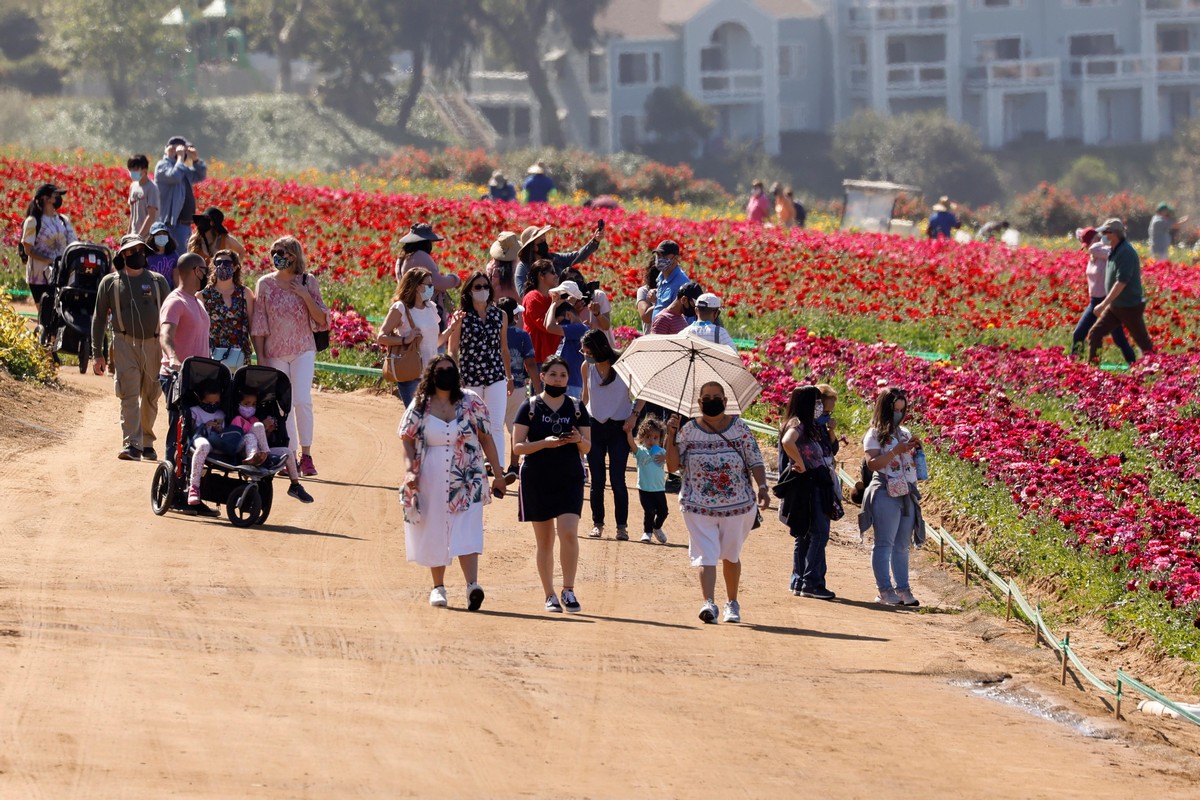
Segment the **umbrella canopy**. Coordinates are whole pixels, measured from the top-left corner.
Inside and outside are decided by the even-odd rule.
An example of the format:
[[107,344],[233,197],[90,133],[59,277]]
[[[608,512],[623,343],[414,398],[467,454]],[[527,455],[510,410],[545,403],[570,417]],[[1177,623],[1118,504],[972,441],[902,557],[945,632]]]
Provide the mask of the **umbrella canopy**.
[[740,355],[722,346],[684,334],[671,335],[648,335],[635,340],[624,352],[613,367],[626,382],[635,398],[662,406],[688,417],[702,416],[699,407],[700,388],[708,382],[719,382],[725,390],[727,414],[741,414],[752,404],[761,391],[761,386],[744,365]]

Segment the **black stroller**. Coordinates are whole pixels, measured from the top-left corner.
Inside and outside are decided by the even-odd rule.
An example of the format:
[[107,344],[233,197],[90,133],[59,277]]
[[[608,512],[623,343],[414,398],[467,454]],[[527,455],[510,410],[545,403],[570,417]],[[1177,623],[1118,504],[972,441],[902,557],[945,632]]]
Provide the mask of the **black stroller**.
[[[267,435],[270,448],[288,446],[286,423],[291,407],[291,390],[289,378],[278,370],[263,366],[244,366],[231,376],[227,367],[219,361],[194,357],[186,359],[172,381],[168,394],[169,424],[165,459],[157,465],[151,484],[151,502],[154,513],[160,516],[171,510],[188,513],[187,495],[191,472],[192,440],[195,424],[189,409],[199,402],[196,389],[211,381],[219,385],[226,420],[232,419],[242,392],[253,391],[258,398],[256,416],[260,419],[275,418],[279,425]],[[200,486],[201,499],[224,506],[229,519],[237,528],[265,524],[272,507],[275,476],[286,468],[286,460],[275,456],[259,467],[240,463],[240,458],[213,453],[208,456]]]
[[63,352],[78,355],[80,373],[86,372],[91,350],[91,331],[96,302],[97,289],[101,279],[112,269],[112,255],[107,247],[95,243],[77,242],[68,246],[62,256],[54,262],[50,276],[50,290],[43,296],[38,310],[41,345],[55,352]]

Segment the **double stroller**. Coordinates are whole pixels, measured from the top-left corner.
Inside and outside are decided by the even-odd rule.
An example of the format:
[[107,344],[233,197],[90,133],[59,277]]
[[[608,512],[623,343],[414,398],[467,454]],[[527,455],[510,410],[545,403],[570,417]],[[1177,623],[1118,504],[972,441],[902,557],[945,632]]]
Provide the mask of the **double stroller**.
[[91,333],[98,286],[101,280],[112,268],[112,255],[108,248],[102,245],[84,242],[75,242],[68,246],[62,256],[54,262],[50,274],[50,290],[42,297],[38,311],[40,344],[51,351],[78,355],[80,373],[86,372],[91,350]]
[[[268,443],[271,448],[288,446],[287,419],[291,409],[291,388],[289,379],[283,372],[269,367],[246,365],[232,373],[220,361],[192,356],[185,360],[168,389],[169,424],[165,457],[156,467],[151,486],[151,502],[154,513],[161,516],[171,510],[189,512],[187,498],[191,473],[192,441],[196,426],[190,409],[200,403],[199,388],[215,384],[220,387],[221,405],[227,421],[232,420],[244,392],[253,392],[257,397],[256,417],[261,420],[272,417],[278,421],[277,427],[268,433]],[[214,451],[206,459],[200,486],[201,499],[225,507],[228,518],[235,527],[248,527],[265,523],[271,511],[274,493],[273,479],[287,467],[283,459],[273,457],[261,466],[243,464],[240,457],[221,454]]]

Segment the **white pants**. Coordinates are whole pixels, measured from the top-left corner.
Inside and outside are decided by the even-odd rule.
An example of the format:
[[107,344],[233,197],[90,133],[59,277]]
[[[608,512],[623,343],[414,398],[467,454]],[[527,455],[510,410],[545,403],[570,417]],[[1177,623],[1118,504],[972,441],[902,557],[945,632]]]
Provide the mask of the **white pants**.
[[730,517],[717,517],[682,511],[682,515],[689,534],[689,555],[693,566],[716,566],[718,561],[739,562],[742,548],[751,531],[756,515],[756,509],[750,512]]
[[278,358],[264,358],[262,364],[277,369],[286,374],[290,380],[292,395],[292,409],[287,422],[289,445],[293,451],[300,447],[311,447],[313,440],[314,420],[312,400],[312,386],[315,372],[316,350]]
[[464,387],[481,397],[488,410],[491,435],[495,444],[499,463],[493,466],[498,471],[503,469],[505,465],[505,449],[504,422],[508,405],[507,380],[501,380],[484,387],[472,386]]

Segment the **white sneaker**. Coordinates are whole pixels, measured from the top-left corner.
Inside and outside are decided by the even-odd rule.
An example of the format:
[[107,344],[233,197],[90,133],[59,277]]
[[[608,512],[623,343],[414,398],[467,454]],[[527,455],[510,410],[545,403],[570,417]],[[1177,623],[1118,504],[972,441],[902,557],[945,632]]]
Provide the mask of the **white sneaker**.
[[901,604],[901,599],[893,589],[880,589],[879,593],[874,602],[887,606],[895,606]]
[[640,543],[652,543],[653,540],[651,532],[645,532],[640,539]]
[[660,528],[653,531],[654,535],[657,540],[660,544],[666,544],[668,540],[666,535],[664,531]]
[[601,538],[603,535],[603,527],[594,526],[589,534],[589,538]]
[[467,586],[468,602],[468,611],[476,611],[482,606],[485,596],[483,588],[477,583],[472,583]]
[[562,605],[567,612],[576,613],[581,612],[581,605],[578,601],[575,594],[572,589],[566,589],[564,588],[562,592]]
[[717,624],[719,611],[715,603],[711,600],[707,600],[703,605],[699,613],[699,618],[704,622],[708,624]]
[[439,586],[433,588],[430,594],[429,602],[432,607],[447,607],[447,598],[446,591],[444,586]]
[[909,607],[920,607],[920,602],[915,597],[909,589],[896,589],[895,593],[901,605]]
[[737,600],[731,600],[726,603],[724,610],[723,621],[729,623],[741,623],[740,606]]
[[563,609],[557,597],[558,596],[552,595],[548,596],[545,603],[545,611],[552,613],[562,613]]

